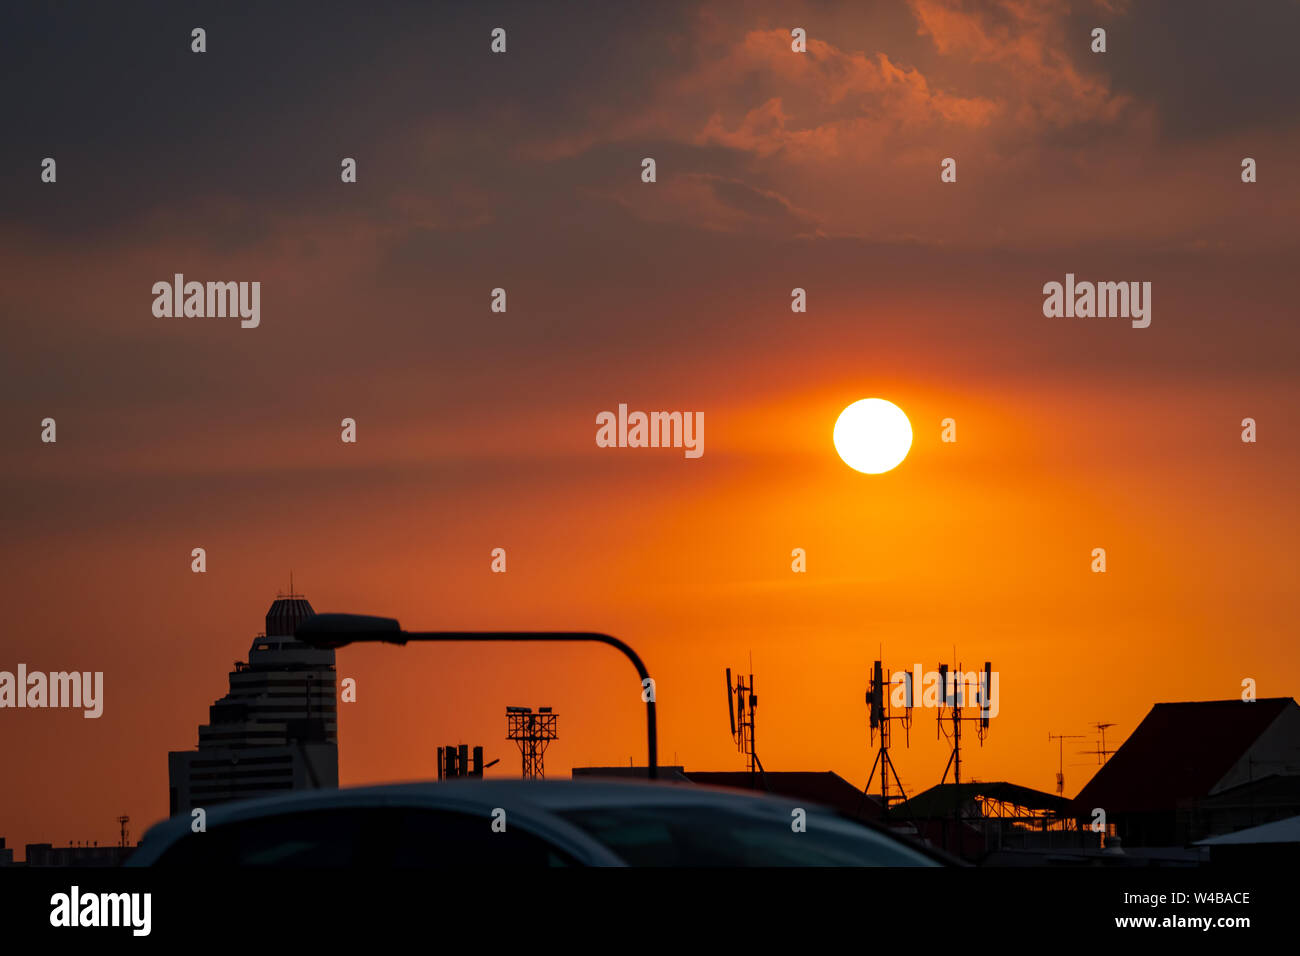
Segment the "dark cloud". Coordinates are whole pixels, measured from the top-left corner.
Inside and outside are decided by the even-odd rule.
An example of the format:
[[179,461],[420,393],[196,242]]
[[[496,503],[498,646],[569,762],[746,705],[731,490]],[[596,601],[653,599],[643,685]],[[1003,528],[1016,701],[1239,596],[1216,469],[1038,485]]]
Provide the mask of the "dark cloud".
[[704,180],[711,186],[714,196],[723,204],[744,214],[756,225],[773,226],[786,230],[792,235],[806,232],[816,226],[815,218],[797,210],[784,198],[774,193],[757,189],[741,181],[708,175]]
[[1286,0],[1240,0],[1228,4],[1212,0],[1138,0],[1117,15],[1096,11],[1074,13],[1069,19],[1069,34],[1086,38],[1094,26],[1108,29],[1108,53],[1075,57],[1082,68],[1108,75],[1115,91],[1128,93],[1156,107],[1162,133],[1171,140],[1210,140],[1229,133],[1278,124],[1292,125],[1300,102],[1300,59],[1296,54],[1296,39],[1300,34],[1300,4]]
[[[672,39],[685,25],[685,5],[662,3],[648,19],[625,5],[515,3],[485,9],[465,4],[398,3],[372,7],[352,3],[196,4],[134,3],[129,11],[101,4],[22,5],[6,9],[0,52],[6,65],[5,136],[0,148],[0,201],[7,219],[56,236],[93,235],[136,222],[150,208],[175,208],[214,195],[268,209],[320,207],[335,195],[341,157],[358,156],[366,180],[393,188],[420,181],[422,156],[412,148],[413,137],[487,130],[501,156],[518,158],[520,134],[584,121],[589,103],[599,98],[613,110],[635,110],[646,87],[685,50]],[[54,202],[37,178],[45,155],[58,159],[60,197]],[[486,55],[493,26],[508,29],[509,53],[498,58]],[[207,31],[207,54],[190,52],[190,31],[198,25]]]

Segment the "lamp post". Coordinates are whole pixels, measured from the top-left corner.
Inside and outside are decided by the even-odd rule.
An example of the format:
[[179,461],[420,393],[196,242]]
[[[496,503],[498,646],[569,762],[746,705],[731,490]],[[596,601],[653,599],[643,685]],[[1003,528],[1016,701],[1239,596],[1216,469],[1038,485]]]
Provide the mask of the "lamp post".
[[[362,615],[326,613],[306,618],[297,627],[296,638],[303,643],[322,649],[335,649],[353,643],[374,642],[404,645],[410,642],[589,642],[604,643],[621,651],[637,670],[644,691],[650,678],[645,666],[634,650],[624,642],[610,635],[596,632],[544,631],[450,631],[404,632],[396,619]],[[657,727],[654,695],[652,690],[646,700],[648,759],[648,778],[658,778],[657,751]]]

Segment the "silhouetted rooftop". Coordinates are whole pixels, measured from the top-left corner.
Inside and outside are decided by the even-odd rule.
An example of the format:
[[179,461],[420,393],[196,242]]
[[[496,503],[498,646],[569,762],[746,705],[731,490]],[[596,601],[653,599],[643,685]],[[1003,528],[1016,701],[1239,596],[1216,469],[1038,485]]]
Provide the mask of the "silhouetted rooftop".
[[284,636],[294,636],[299,623],[315,613],[310,604],[302,595],[291,594],[277,597],[266,614],[266,626],[265,633],[267,637]]
[[1044,810],[1066,815],[1071,801],[1054,794],[1001,781],[937,784],[896,807],[896,815],[901,818],[929,819],[952,816],[955,806],[966,803],[979,797],[1002,801],[1032,810]]
[[803,799],[838,810],[851,817],[875,820],[881,818],[879,803],[869,795],[865,798],[862,790],[833,772],[774,771],[753,775],[745,771],[724,772],[687,771],[686,776],[691,782],[702,785],[754,790]]
[[1297,706],[1292,698],[1272,698],[1253,701],[1229,700],[1156,704],[1125,742],[1072,801],[1074,816],[1089,817],[1094,808],[1103,808],[1109,813],[1173,810],[1180,800],[1203,797],[1228,773],[1267,728],[1290,706]]
[[[752,775],[746,771],[687,771],[679,766],[659,767],[661,782],[682,783],[747,790],[759,795],[768,793],[788,797],[800,798],[859,819],[877,820],[881,817],[879,802],[845,779],[830,771],[772,771]],[[647,776],[645,766],[633,767],[599,767],[573,768],[572,774],[575,779],[594,777],[624,778],[629,777],[643,779]]]

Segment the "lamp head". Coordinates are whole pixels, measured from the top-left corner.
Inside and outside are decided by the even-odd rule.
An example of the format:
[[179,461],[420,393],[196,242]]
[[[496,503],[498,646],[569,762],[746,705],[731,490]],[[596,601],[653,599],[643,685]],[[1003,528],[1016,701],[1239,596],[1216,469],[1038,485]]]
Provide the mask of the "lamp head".
[[303,620],[296,629],[296,639],[319,649],[333,649],[357,642],[378,642],[405,643],[399,623],[396,619],[364,615],[328,613],[314,615]]

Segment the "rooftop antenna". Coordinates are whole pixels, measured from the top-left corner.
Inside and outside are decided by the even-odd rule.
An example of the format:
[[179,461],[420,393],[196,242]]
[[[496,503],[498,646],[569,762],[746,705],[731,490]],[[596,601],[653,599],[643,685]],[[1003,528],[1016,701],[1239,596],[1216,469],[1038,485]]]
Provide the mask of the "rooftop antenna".
[[120,829],[120,841],[119,846],[124,847],[128,845],[127,840],[129,832],[126,825],[130,820],[128,815],[122,814],[117,819]]
[[[954,771],[954,783],[960,786],[960,746],[962,721],[978,721],[977,738],[981,746],[990,726],[990,694],[992,683],[991,662],[985,661],[983,671],[975,682],[966,678],[976,676],[964,673],[960,662],[952,673],[946,664],[938,664],[939,684],[939,696],[937,718],[938,733],[943,732],[944,710],[948,710],[947,718],[952,724],[951,740],[953,748],[941,782],[946,782],[949,769]],[[974,683],[974,702],[967,704],[968,686]],[[978,715],[966,716],[963,711],[968,706],[978,707]]]
[[1056,777],[1056,794],[1063,797],[1065,787],[1063,769],[1063,743],[1064,739],[1084,739],[1087,735],[1054,735],[1049,730],[1048,737],[1049,741],[1056,738],[1059,742],[1058,771]]
[[1112,722],[1095,722],[1091,725],[1096,728],[1099,733],[1100,737],[1099,743],[1096,749],[1092,751],[1080,751],[1084,754],[1091,753],[1096,755],[1098,764],[1104,765],[1108,757],[1116,751],[1106,749],[1105,734],[1105,730],[1110,727],[1117,726]]
[[[885,674],[880,660],[875,660],[866,696],[869,713],[870,740],[874,743],[879,730],[879,748],[864,790],[864,795],[869,791],[877,769],[880,768],[881,803],[883,814],[887,819],[892,801],[905,801],[907,797],[901,781],[889,755],[891,721],[900,720],[906,735],[905,739],[910,746],[910,730],[914,700],[913,676],[911,672],[903,672],[903,714],[892,714],[889,688],[893,677]],[[891,772],[900,796],[894,797],[890,790],[890,778]]]
[[507,707],[508,739],[516,741],[521,752],[523,779],[544,779],[544,753],[550,741],[558,738],[557,723],[558,715],[552,712],[552,707],[539,707],[535,714],[530,707]]
[[755,774],[763,773],[766,786],[765,774],[755,748],[755,716],[758,698],[754,692],[754,676],[750,673],[747,684],[743,675],[737,675],[734,682],[731,669],[726,667],[727,692],[731,732],[739,751],[746,756],[752,787],[757,788]]
[[460,744],[437,747],[437,780],[444,780],[462,778],[483,778],[485,769],[499,763],[499,758],[484,764],[484,747],[475,745],[472,750],[472,763],[470,759],[471,753],[469,745]]
[[[955,824],[954,839],[960,841],[962,793],[960,789],[961,781],[961,763],[960,759],[961,729],[963,721],[977,721],[977,738],[981,746],[990,726],[990,697],[992,685],[991,663],[985,660],[983,671],[975,682],[966,680],[976,674],[965,674],[959,661],[955,671],[951,672],[946,664],[938,664],[939,684],[939,696],[937,712],[937,740],[939,733],[948,734],[944,731],[945,709],[952,726],[951,735],[952,751],[940,785],[946,784],[949,770],[953,771],[955,787],[953,815]],[[963,713],[968,705],[967,690],[968,683],[975,683],[973,706],[979,710],[975,715],[968,716]],[[944,841],[946,847],[947,833],[945,828]]]

